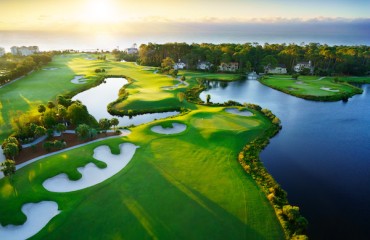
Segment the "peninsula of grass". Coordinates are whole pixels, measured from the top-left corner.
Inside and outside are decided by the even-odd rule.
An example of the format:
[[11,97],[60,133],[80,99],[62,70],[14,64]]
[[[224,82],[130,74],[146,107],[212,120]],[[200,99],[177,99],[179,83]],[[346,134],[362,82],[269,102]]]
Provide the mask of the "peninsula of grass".
[[334,82],[333,78],[322,77],[312,76],[301,76],[297,79],[292,79],[291,76],[285,75],[269,75],[271,76],[266,76],[260,80],[261,83],[272,88],[291,95],[301,98],[309,100],[320,101],[332,101],[347,100],[354,95],[362,93],[362,89],[343,82]]
[[[49,101],[55,101],[57,96],[65,94],[72,95],[87,89],[97,84],[102,80],[103,76],[95,73],[95,69],[107,67],[107,62],[103,61],[92,61],[87,59],[86,54],[67,54],[54,56],[53,61],[43,68],[7,85],[0,88],[0,140],[6,138],[12,131],[12,122],[15,117],[23,113],[36,113],[38,105],[45,104]],[[74,77],[81,75],[86,80],[86,84],[75,84],[70,82]],[[112,71],[112,73],[117,73],[117,71]]]
[[[253,116],[245,117],[225,112],[223,107],[198,106],[192,111],[183,115],[142,125],[131,129],[132,133],[127,137],[121,137],[94,143],[35,162],[17,171],[11,185],[7,178],[0,180],[0,205],[7,208],[0,208],[0,224],[20,224],[26,219],[20,210],[24,203],[48,200],[57,202],[61,213],[55,217],[36,235],[30,239],[58,239],[62,236],[67,239],[230,239],[285,239],[284,233],[272,207],[264,193],[251,176],[246,173],[237,160],[239,153],[245,144],[261,137],[271,125],[271,121],[252,108]],[[91,161],[101,167],[105,166],[92,158],[93,150],[100,145],[108,145],[115,154],[119,153],[119,143],[130,142],[139,146],[133,158],[125,168],[114,176],[99,184],[83,190],[66,193],[50,193],[41,186],[44,180],[64,172],[73,180],[80,177],[76,169]],[[156,125],[167,126],[172,123],[181,123],[187,126],[186,131],[172,135],[164,135],[152,132],[151,128]]]

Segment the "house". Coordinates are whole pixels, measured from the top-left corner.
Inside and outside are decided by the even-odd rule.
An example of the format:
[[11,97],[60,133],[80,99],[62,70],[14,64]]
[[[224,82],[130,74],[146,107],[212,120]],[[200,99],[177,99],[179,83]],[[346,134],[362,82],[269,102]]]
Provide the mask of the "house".
[[186,68],[186,64],[179,59],[179,61],[178,62],[173,65],[175,66],[173,66],[175,70],[178,70]]
[[236,62],[232,62],[228,63],[221,63],[220,67],[219,65],[219,69],[220,71],[229,72],[236,72],[234,71],[238,70],[238,63]]
[[209,70],[212,66],[213,65],[209,62],[206,62],[202,61],[204,62],[199,62],[197,65],[197,69],[202,70]]
[[12,47],[11,48],[11,52],[13,55],[28,56],[37,53],[39,53],[39,49],[38,46],[32,46],[26,47],[27,46],[18,47],[14,46]]
[[300,72],[304,69],[309,69],[311,74],[313,73],[314,69],[314,68],[311,61],[307,62],[300,62],[295,65],[293,69],[294,69],[295,72]]
[[287,74],[287,69],[285,65],[283,64],[279,64],[279,65],[273,68],[269,66],[267,66],[265,67],[265,71],[266,73],[275,74]]
[[5,55],[5,49],[1,47],[0,48],[0,57],[4,55]]
[[132,44],[134,45],[130,48],[127,48],[123,51],[126,53],[130,55],[137,54],[139,52],[137,48],[137,45],[136,44]]

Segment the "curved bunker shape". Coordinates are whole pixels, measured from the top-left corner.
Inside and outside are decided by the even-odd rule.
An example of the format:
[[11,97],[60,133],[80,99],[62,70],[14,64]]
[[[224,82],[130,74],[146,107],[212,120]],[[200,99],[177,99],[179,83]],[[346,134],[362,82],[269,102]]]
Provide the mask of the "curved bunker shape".
[[240,111],[239,109],[235,108],[226,108],[225,111],[229,113],[238,115],[243,116],[253,116],[253,113],[247,110],[244,110]]
[[78,84],[82,84],[86,83],[86,80],[82,77],[84,76],[75,76],[71,81],[71,83]]
[[60,174],[48,179],[43,182],[43,186],[49,191],[54,192],[69,192],[83,189],[97,184],[102,182],[111,177],[117,173],[121,170],[127,165],[134,155],[138,146],[131,143],[124,143],[120,145],[120,155],[113,155],[110,150],[109,146],[100,146],[94,149],[94,153],[93,157],[98,160],[105,162],[107,165],[107,167],[103,169],[98,168],[95,164],[91,163],[87,164],[83,167],[78,168],[78,171],[83,175],[80,179],[76,181],[71,181],[66,174]]
[[156,133],[163,134],[176,134],[185,131],[187,126],[184,124],[176,123],[172,123],[172,128],[163,128],[163,127],[159,125],[155,126],[152,127],[151,130],[152,131]]
[[22,225],[10,225],[3,227],[0,224],[0,239],[4,239],[20,240],[27,239],[39,232],[43,228],[45,227],[52,218],[60,213],[57,203],[52,201],[43,201],[38,203],[27,203],[22,206],[22,211],[27,217],[27,221]]

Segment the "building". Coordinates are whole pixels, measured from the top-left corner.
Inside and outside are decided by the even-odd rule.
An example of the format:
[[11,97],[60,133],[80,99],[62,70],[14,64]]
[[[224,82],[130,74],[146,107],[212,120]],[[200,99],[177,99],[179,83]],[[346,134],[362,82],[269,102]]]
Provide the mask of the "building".
[[204,62],[199,62],[197,65],[197,69],[202,70],[208,70],[213,66],[210,62],[206,62],[202,61]]
[[26,46],[18,47],[14,46],[12,47],[11,48],[11,52],[13,55],[28,56],[37,53],[39,53],[39,49],[38,46],[34,46],[24,47]]
[[232,62],[230,63],[221,63],[220,67],[219,65],[219,70],[225,72],[236,72],[234,71],[238,70],[238,63],[236,62]]
[[5,49],[1,47],[0,48],[0,57],[4,55],[5,55]]
[[178,70],[186,68],[186,64],[179,59],[179,61],[178,62],[173,65],[175,66],[173,66],[175,70]]
[[269,66],[267,66],[265,67],[265,71],[266,73],[275,74],[287,74],[287,69],[285,65],[283,64],[279,64],[278,66],[273,68]]
[[127,48],[123,51],[126,53],[131,55],[136,54],[139,52],[137,48],[137,45],[136,44],[132,44],[134,45],[130,48]]
[[311,74],[313,73],[314,69],[314,68],[311,61],[307,62],[300,62],[295,65],[293,69],[294,69],[295,72],[300,72],[304,69],[309,69]]

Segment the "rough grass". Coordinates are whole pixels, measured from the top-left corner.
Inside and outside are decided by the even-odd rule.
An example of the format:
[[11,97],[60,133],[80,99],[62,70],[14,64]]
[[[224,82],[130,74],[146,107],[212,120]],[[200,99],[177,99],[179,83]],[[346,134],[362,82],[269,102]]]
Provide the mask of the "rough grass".
[[311,100],[326,101],[335,101],[339,100],[346,99],[356,94],[362,93],[362,90],[354,86],[344,83],[334,83],[333,78],[310,76],[300,76],[297,80],[293,79],[289,76],[283,75],[274,75],[270,76],[267,76],[259,81],[263,84],[291,95]]
[[[200,107],[188,114],[135,127],[129,137],[112,139],[88,145],[84,147],[40,160],[18,171],[14,177],[15,193],[5,178],[0,181],[0,205],[8,207],[0,209],[0,223],[19,223],[25,219],[20,211],[21,205],[27,202],[35,202],[43,200],[52,200],[57,202],[62,213],[57,216],[38,234],[33,239],[158,239],[284,239],[284,235],[271,205],[251,177],[245,173],[237,161],[237,155],[244,145],[263,133],[269,122],[259,114],[251,117],[243,117],[226,113],[219,107]],[[71,176],[77,175],[75,169],[92,160],[91,156],[94,148],[106,143],[118,154],[118,144],[127,141],[140,146],[131,162],[116,175],[102,183],[84,190],[68,193],[49,193],[40,185],[44,180],[61,172],[65,172]],[[150,130],[153,125],[167,125],[173,122],[179,122],[187,125],[186,131],[175,135],[159,135]]]

